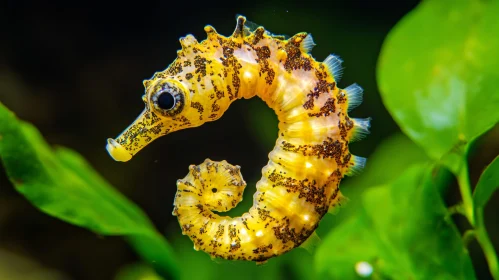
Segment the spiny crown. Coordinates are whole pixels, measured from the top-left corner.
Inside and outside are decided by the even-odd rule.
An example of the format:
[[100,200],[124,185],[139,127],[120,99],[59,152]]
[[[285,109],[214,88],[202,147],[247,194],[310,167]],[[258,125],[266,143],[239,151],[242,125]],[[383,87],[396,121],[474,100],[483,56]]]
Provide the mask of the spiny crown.
[[[165,70],[155,73],[152,78],[148,80],[144,80],[144,85],[146,88],[156,79],[172,78],[189,80],[193,78],[199,82],[206,74],[208,70],[205,63],[211,63],[217,51],[222,50],[218,53],[222,61],[226,64],[231,63],[229,58],[234,50],[240,48],[245,45],[255,48],[263,47],[260,43],[262,39],[271,39],[278,49],[284,49],[290,57],[287,61],[295,60],[293,61],[303,60],[300,66],[298,62],[293,65],[289,64],[287,70],[295,70],[302,66],[306,67],[311,64],[307,56],[315,45],[311,35],[304,32],[301,32],[286,40],[286,36],[272,34],[263,27],[247,21],[244,16],[238,16],[236,28],[230,38],[217,33],[214,27],[207,25],[204,29],[207,34],[207,39],[199,43],[195,37],[190,34],[179,39],[182,49],[177,51],[177,58]],[[185,68],[190,66],[194,66],[194,71],[188,72]],[[266,53],[258,53],[258,57],[265,57]],[[262,52],[265,52],[266,48],[262,48]]]

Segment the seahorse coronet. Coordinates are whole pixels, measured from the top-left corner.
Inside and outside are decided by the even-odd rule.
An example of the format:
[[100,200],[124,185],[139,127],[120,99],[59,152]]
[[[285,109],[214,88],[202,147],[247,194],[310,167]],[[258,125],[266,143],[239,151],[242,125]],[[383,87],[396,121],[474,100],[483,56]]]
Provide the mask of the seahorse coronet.
[[[181,47],[174,62],[163,71],[157,72],[149,79],[143,81],[145,92],[143,99],[146,108],[133,123],[115,139],[108,139],[107,151],[116,161],[128,161],[138,152],[158,137],[183,129],[200,126],[206,122],[219,119],[234,100],[258,96],[276,113],[279,121],[279,131],[275,147],[269,154],[269,162],[262,170],[262,178],[258,181],[251,208],[240,217],[229,217],[218,214],[234,207],[241,201],[246,184],[237,165],[207,159],[199,165],[190,165],[188,174],[177,182],[173,214],[177,217],[183,233],[193,241],[195,249],[204,251],[212,256],[233,260],[250,260],[259,263],[284,253],[300,245],[311,236],[326,213],[335,209],[345,201],[339,189],[339,184],[344,175],[355,175],[364,167],[366,159],[349,153],[348,143],[361,139],[369,133],[370,118],[350,118],[347,114],[362,102],[362,89],[357,83],[340,90],[338,83],[342,72],[341,59],[335,55],[328,56],[324,62],[317,62],[310,53],[315,44],[311,35],[303,32],[288,38],[270,33],[262,27],[246,23],[246,18],[239,16],[233,34],[228,37],[218,34],[213,26],[205,25],[206,39],[199,43],[191,34],[180,39]],[[173,95],[175,103],[159,103],[159,95],[166,93]]]

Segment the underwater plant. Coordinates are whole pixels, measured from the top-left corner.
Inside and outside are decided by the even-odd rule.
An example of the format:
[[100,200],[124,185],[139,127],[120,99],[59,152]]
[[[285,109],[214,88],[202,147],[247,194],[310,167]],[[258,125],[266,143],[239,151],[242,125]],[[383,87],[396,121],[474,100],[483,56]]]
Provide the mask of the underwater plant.
[[[68,223],[88,229],[98,236],[122,236],[145,262],[121,270],[116,279],[288,279],[452,279],[499,278],[496,223],[485,207],[493,206],[499,186],[499,158],[494,151],[499,120],[499,20],[499,2],[466,0],[452,2],[429,0],[421,3],[392,29],[383,44],[376,69],[377,81],[384,106],[402,132],[385,138],[375,149],[361,174],[343,181],[340,194],[338,183],[344,175],[362,165],[362,159],[350,155],[350,141],[367,131],[368,121],[348,117],[349,109],[360,103],[360,87],[338,88],[339,59],[333,55],[321,63],[311,57],[312,37],[302,32],[288,39],[274,35],[239,18],[236,30],[231,37],[220,36],[212,27],[207,27],[208,39],[198,43],[191,35],[183,38],[177,60],[167,69],[144,81],[146,110],[123,134],[109,141],[108,150],[115,159],[125,161],[160,135],[218,119],[234,100],[260,95],[279,117],[279,132],[265,111],[250,110],[250,125],[256,127],[255,138],[274,146],[253,200],[244,199],[241,204],[255,203],[247,213],[235,218],[223,217],[209,211],[222,212],[238,203],[245,184],[238,166],[209,160],[189,168],[189,174],[178,182],[177,196],[163,203],[169,204],[175,199],[174,211],[181,225],[157,230],[143,210],[107,183],[80,154],[67,148],[50,146],[33,126],[19,119],[4,105],[0,103],[0,155],[2,166],[15,189],[41,211]],[[259,267],[250,262],[211,260],[208,255],[192,250],[192,242],[179,232],[187,233],[197,247],[216,257],[267,262]],[[314,230],[321,239],[308,253],[301,249]],[[325,215],[341,201],[341,193],[351,199],[336,215]],[[478,155],[486,164],[472,166],[474,154],[481,148],[486,151]],[[447,201],[450,192],[461,194],[456,205]],[[383,123],[376,123],[371,139],[382,131]],[[292,59],[279,61],[279,53]],[[456,223],[455,216],[465,220],[465,224]],[[479,258],[471,247],[481,249]],[[319,87],[316,80],[320,77],[325,81]],[[208,211],[208,201],[216,207]],[[369,99],[361,106],[372,106]],[[338,126],[326,130],[334,121]]]

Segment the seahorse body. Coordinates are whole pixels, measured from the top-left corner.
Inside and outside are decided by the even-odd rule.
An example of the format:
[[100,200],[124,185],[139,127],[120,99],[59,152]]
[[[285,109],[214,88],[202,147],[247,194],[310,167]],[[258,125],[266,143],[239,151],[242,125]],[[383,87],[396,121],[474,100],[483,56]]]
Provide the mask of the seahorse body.
[[116,140],[108,139],[107,149],[115,160],[126,161],[157,137],[220,118],[232,102],[238,99],[258,96],[274,110],[279,120],[279,133],[276,145],[269,155],[269,161],[262,171],[263,176],[257,184],[252,207],[240,217],[231,218],[213,213],[230,210],[241,200],[245,184],[238,168],[227,163],[207,160],[199,166],[191,166],[189,174],[183,179],[178,181],[173,214],[177,216],[183,233],[188,235],[194,243],[194,248],[203,250],[213,256],[228,259],[250,260],[260,262],[284,253],[302,244],[315,230],[324,214],[341,202],[339,184],[344,175],[357,172],[365,164],[365,159],[351,155],[347,143],[368,133],[369,119],[350,119],[346,113],[361,102],[362,90],[355,84],[344,89],[337,88],[341,67],[341,60],[332,54],[323,62],[317,62],[309,53],[314,44],[311,35],[299,33],[288,39],[270,34],[262,26],[252,30],[245,26],[245,17],[238,17],[236,29],[230,38],[219,35],[212,26],[205,26],[208,37],[199,44],[191,34],[180,39],[182,47],[176,60],[165,70],[144,81],[145,91],[145,111]]

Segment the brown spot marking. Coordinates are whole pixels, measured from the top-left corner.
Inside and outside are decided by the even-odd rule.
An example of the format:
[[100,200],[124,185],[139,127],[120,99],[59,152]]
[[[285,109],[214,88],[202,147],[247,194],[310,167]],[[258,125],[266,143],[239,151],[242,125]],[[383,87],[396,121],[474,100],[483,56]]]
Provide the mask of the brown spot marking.
[[[228,72],[227,67],[232,71],[232,85],[234,88],[234,95],[230,90],[229,94],[229,98],[231,101],[234,97],[238,97],[240,85],[239,71],[242,67],[242,66],[234,55],[233,56],[234,51],[234,47],[240,48],[242,44],[237,44],[233,41],[229,41],[227,45],[223,46],[223,57],[221,58],[222,62],[222,65],[226,67],[224,70],[224,76],[227,77]],[[229,89],[229,85],[227,85],[228,91]]]
[[[191,165],[189,168],[190,170],[190,172],[194,178],[194,179],[198,180],[200,179],[201,171],[200,167],[198,166]],[[201,180],[201,184],[204,185],[202,181]]]
[[349,153],[347,154],[343,157],[343,162],[345,165],[349,163],[351,158],[351,154]]
[[284,68],[289,72],[295,70],[302,69],[306,71],[310,71],[313,67],[312,66],[310,57],[306,56],[301,52],[300,47],[301,42],[307,35],[307,33],[298,33],[288,40],[288,42],[285,47],[285,50],[287,54],[286,60],[284,64]]
[[216,112],[219,111],[220,107],[218,104],[214,103],[212,105],[211,111],[212,109],[212,112]]
[[[162,129],[165,126],[160,124],[154,125],[159,121],[159,117],[153,112],[149,111],[145,116],[144,120],[138,123],[132,125],[122,136],[117,139],[117,142],[127,147],[128,150],[133,151],[144,145],[140,141],[143,137],[146,143],[152,141],[151,134],[157,135],[163,132]],[[169,131],[169,128],[164,131]]]
[[335,82],[330,83],[324,78],[319,78],[313,90],[312,89],[308,95],[307,93],[308,100],[303,104],[304,109],[309,110],[313,109],[314,107],[314,98],[316,99],[322,94],[334,90],[335,86]]
[[[325,200],[325,189],[327,185],[322,186],[318,186],[315,180],[310,181],[309,179],[300,180],[290,177],[286,177],[279,174],[278,175],[275,169],[268,177],[270,181],[274,183],[272,187],[281,186],[286,188],[287,192],[299,193],[299,198],[305,198],[306,202],[308,202],[314,205],[316,211],[319,215],[323,215],[327,210],[328,206]],[[259,215],[262,220],[266,220],[261,216],[266,214],[264,211],[261,215],[259,209]],[[271,218],[273,217],[267,216]]]
[[[171,65],[165,72],[169,75],[175,76],[181,72],[182,72],[182,65],[180,61],[175,61],[175,62],[171,64]],[[156,73],[155,76],[158,75],[163,74],[161,73]]]
[[338,126],[340,131],[340,135],[343,140],[347,140],[346,139],[348,135],[348,131],[352,129],[354,127],[354,123],[353,122],[349,117],[345,116],[345,119],[344,124],[341,120],[341,118],[338,122]]
[[[269,173],[268,179],[272,182],[276,182],[281,181],[286,178],[284,176],[279,174],[275,172],[275,170],[270,175]],[[273,185],[274,188],[277,185]]]
[[218,99],[220,99],[224,97],[225,95],[223,90],[218,89],[217,85],[215,84],[214,80],[211,80],[212,85],[217,98]]
[[191,224],[185,224],[187,225],[183,225],[182,228],[183,232],[186,233],[195,225]]
[[336,197],[338,196],[339,192],[339,188],[335,188],[335,189],[332,193],[329,200],[331,202],[333,202]]
[[234,52],[234,49],[226,45],[225,45],[222,47],[223,55],[225,59],[221,60],[223,61],[223,65],[227,67],[229,64],[228,58],[232,57]]
[[189,60],[185,60],[183,64],[184,68],[185,67],[191,66],[191,61]]
[[203,105],[202,107],[201,103],[197,102],[192,102],[191,105],[191,107],[197,109],[197,110],[200,115],[200,121],[202,118],[202,114],[204,110]]
[[189,80],[193,77],[193,74],[191,73],[187,73],[185,76],[186,79]]
[[273,245],[271,244],[267,245],[268,246],[264,245],[260,246],[252,251],[254,252],[252,253],[257,254],[266,253],[273,248]]
[[218,229],[216,233],[215,232],[215,236],[217,239],[221,237],[224,233],[225,229],[224,225],[220,224],[218,225]]
[[194,61],[195,73],[198,74],[199,74],[198,79],[198,81],[200,77],[202,77],[206,76],[206,63],[208,62],[207,59],[198,55],[196,57],[195,55]]
[[230,252],[234,252],[241,248],[240,242],[238,240],[235,244],[231,244],[230,247]]
[[313,98],[308,98],[310,99],[306,101],[303,105],[304,109],[309,110],[313,109],[314,107],[314,102]]
[[319,112],[317,113],[309,113],[308,115],[311,117],[319,117],[324,116],[326,117],[335,112],[335,107],[334,98],[328,98],[324,105],[321,107]]
[[258,214],[259,216],[262,221],[268,220],[266,219],[269,218],[271,220],[276,220],[270,215],[270,211],[268,210],[263,209],[259,207],[257,208]]
[[218,170],[219,164],[216,162],[211,161],[207,161],[206,164],[206,168],[209,174],[210,173],[214,171],[216,172],[214,173],[216,173],[220,172]]
[[235,90],[235,97],[238,97],[240,84],[239,71],[234,71],[232,77],[232,84]]
[[188,118],[183,115],[178,118],[173,119],[176,120],[182,123],[182,125],[189,125],[191,124]]
[[346,102],[347,100],[346,95],[343,90],[340,90],[337,95],[338,103],[338,104],[342,104]]
[[[221,246],[221,243],[219,243],[215,240],[211,240],[209,245],[215,249],[220,246]],[[211,253],[214,254],[216,253]]]
[[263,37],[265,30],[263,27],[258,27],[254,32],[254,36],[253,38],[252,45],[255,45],[259,43],[259,42]]
[[227,84],[227,91],[229,96],[229,100],[233,100],[234,98],[233,94],[232,93],[232,89],[229,84],[228,86]]
[[228,226],[229,236],[232,240],[233,239],[237,237],[237,233],[236,226],[234,225],[230,225]]
[[339,169],[336,169],[331,175],[331,176],[335,176],[337,178],[342,179],[343,177],[343,175]]
[[338,140],[334,140],[328,136],[327,140],[324,140],[322,144],[304,145],[294,145],[286,141],[282,141],[281,146],[282,150],[296,153],[300,153],[304,156],[316,156],[320,159],[334,158],[339,165],[343,164],[342,161],[343,152],[343,148],[344,144]]
[[271,85],[275,77],[275,71],[270,66],[268,59],[271,55],[271,52],[268,46],[264,46],[262,47],[258,47],[254,48],[258,58],[256,60],[259,64],[260,68],[259,75],[261,78],[262,74],[266,74],[265,80],[268,85]]
[[280,240],[284,243],[290,242],[290,241],[294,243],[294,248],[302,244],[313,232],[318,225],[317,223],[314,228],[310,229],[303,228],[300,232],[296,232],[296,228],[290,228],[290,221],[287,217],[283,223],[273,228],[276,238]]

